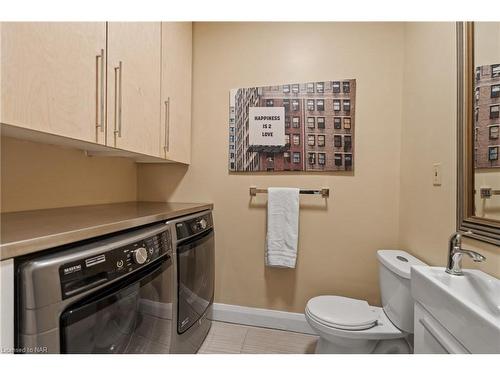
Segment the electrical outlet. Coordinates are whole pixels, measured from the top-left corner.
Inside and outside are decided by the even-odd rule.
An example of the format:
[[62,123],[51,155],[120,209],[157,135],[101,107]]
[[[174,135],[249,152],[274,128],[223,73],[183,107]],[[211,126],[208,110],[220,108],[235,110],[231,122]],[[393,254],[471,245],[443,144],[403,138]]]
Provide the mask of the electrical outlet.
[[442,178],[441,163],[437,163],[433,164],[433,185],[436,186],[441,186],[442,182]]

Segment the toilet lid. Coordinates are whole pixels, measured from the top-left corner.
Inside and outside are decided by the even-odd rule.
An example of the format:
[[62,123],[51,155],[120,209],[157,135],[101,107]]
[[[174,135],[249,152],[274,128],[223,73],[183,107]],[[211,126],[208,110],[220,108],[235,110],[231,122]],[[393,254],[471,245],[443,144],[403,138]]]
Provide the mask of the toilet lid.
[[378,312],[365,301],[339,296],[319,296],[313,298],[307,303],[306,312],[313,318],[325,325],[340,329],[353,330],[361,330],[370,328],[377,324]]

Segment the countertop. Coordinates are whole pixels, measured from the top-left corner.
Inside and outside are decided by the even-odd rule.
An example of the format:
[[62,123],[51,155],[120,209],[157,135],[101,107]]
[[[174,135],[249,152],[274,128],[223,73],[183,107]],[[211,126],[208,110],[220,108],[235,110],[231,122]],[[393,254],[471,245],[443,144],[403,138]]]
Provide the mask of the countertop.
[[0,260],[8,259],[98,236],[104,235],[118,231],[173,218],[213,208],[213,204],[195,203],[136,202],[94,205],[2,213],[0,225]]

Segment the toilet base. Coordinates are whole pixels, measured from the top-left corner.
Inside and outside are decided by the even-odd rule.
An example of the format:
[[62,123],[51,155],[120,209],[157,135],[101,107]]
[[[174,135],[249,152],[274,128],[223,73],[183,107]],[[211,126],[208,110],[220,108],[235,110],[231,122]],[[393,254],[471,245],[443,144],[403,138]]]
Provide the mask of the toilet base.
[[316,353],[319,354],[410,354],[411,350],[405,338],[381,340],[368,340],[339,338],[334,341],[327,340],[320,336],[316,348]]
[[377,346],[378,340],[355,340],[338,337],[334,341],[328,340],[320,336],[316,348],[316,354],[367,354],[372,353],[376,346]]
[[398,339],[394,339],[384,340],[379,341],[376,347],[373,352],[373,354],[413,354],[413,351],[407,340],[403,338]]

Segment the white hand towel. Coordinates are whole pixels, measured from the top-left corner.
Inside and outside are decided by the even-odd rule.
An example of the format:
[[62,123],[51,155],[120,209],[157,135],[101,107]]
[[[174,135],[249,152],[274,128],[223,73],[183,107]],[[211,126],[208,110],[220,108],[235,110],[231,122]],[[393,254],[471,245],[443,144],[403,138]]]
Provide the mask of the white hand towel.
[[266,266],[276,267],[295,268],[297,254],[298,240],[299,208],[299,189],[295,188],[268,188],[267,227],[265,262]]

